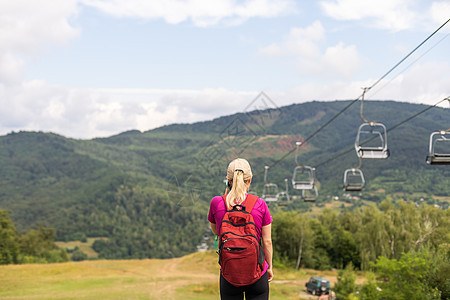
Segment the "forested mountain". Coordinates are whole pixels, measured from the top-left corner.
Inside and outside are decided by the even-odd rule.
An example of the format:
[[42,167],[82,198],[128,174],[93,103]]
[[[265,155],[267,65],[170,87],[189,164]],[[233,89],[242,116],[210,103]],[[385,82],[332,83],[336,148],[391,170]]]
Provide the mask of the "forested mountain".
[[[320,196],[314,205],[294,199],[291,206],[273,209],[308,211],[312,206],[332,201],[332,196],[342,197],[342,178],[346,169],[358,166],[359,162],[353,148],[357,129],[362,122],[358,103],[341,113],[350,101],[312,102],[226,116],[209,121],[190,124],[175,124],[144,132],[128,131],[111,137],[88,140],[69,139],[52,133],[34,132],[14,132],[0,138],[0,209],[7,209],[17,229],[22,232],[42,226],[55,228],[58,240],[78,240],[88,237],[107,237],[94,243],[94,249],[106,258],[172,257],[195,251],[208,229],[206,217],[211,197],[223,192],[226,164],[236,156],[248,158],[253,168],[252,190],[261,195],[264,182],[264,166],[270,166],[267,179],[283,189],[285,177],[290,180],[295,165],[295,141],[306,141],[298,151],[298,163],[315,167]],[[364,118],[381,122],[388,128],[388,147],[392,156],[385,160],[363,160],[362,167],[367,183],[355,206],[362,205],[368,201],[379,203],[388,195],[393,198],[415,201],[425,201],[446,208],[450,197],[450,170],[448,166],[429,166],[425,162],[431,132],[448,128],[450,124],[450,109],[435,107],[409,120],[428,106],[390,101],[365,101]],[[290,187],[289,193],[294,195],[295,191]]]

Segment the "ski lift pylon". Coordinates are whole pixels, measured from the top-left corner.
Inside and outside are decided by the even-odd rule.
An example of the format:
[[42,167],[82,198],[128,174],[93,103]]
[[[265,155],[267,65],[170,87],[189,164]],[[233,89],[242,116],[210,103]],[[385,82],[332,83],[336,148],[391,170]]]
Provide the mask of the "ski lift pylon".
[[288,180],[289,179],[285,178],[285,191],[278,194],[278,205],[281,206],[286,206],[290,204],[290,196],[288,192]]
[[450,164],[450,129],[442,130],[433,132],[430,136],[429,147],[429,154],[426,158],[426,162],[431,165],[445,165]]

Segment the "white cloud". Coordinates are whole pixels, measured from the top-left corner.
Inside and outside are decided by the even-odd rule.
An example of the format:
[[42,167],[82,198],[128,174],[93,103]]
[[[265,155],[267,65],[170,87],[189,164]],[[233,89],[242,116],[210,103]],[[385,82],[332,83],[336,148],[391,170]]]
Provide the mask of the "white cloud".
[[320,4],[325,13],[331,17],[338,20],[361,20],[378,28],[387,29],[397,31],[412,28],[417,24],[417,19],[421,19],[417,11],[414,11],[414,1],[404,0],[380,0],[376,1],[370,0],[327,0],[325,1],[321,1]]
[[345,77],[348,78],[356,72],[360,68],[358,67],[362,61],[355,46],[354,45],[346,46],[341,42],[335,46],[327,48],[324,54],[323,59],[324,65],[326,68],[324,72],[332,71],[332,73],[341,74]]
[[[71,88],[46,84],[42,81],[31,81],[18,86],[10,86],[0,85],[0,117],[1,121],[0,134],[5,134],[13,130],[34,130],[51,131],[72,138],[90,138],[111,136],[130,129],[137,129],[143,131],[174,123],[190,123],[208,120],[218,117],[245,111],[258,95],[260,91],[232,91],[225,88],[197,90],[124,89],[93,89]],[[415,66],[395,78],[384,80],[367,93],[366,100],[395,100],[432,105],[450,95],[450,65],[446,63],[427,63]],[[377,80],[373,78],[362,81],[334,81],[326,83],[306,83],[295,86],[285,91],[265,91],[266,95],[279,107],[289,104],[315,100],[354,100],[362,94],[362,87],[369,87]]]
[[69,24],[69,19],[77,14],[77,0],[72,0],[62,1],[42,0],[36,1],[16,0],[14,1],[0,1],[0,82],[8,84],[20,84],[24,77],[25,73],[25,58],[33,58],[46,47],[52,45],[63,45],[79,34],[79,30]]
[[224,89],[186,90],[128,89],[95,89],[69,88],[61,86],[50,85],[42,81],[35,80],[15,86],[0,85],[0,117],[2,121],[0,127],[0,134],[5,134],[19,128],[23,130],[50,131],[74,138],[89,138],[110,136],[131,129],[136,129],[144,131],[169,124],[178,123],[189,123],[213,119],[213,118],[243,111],[257,94],[253,92],[233,91]]
[[33,1],[19,0],[13,1],[0,1],[0,49],[4,51],[6,50],[24,54],[33,54],[38,49],[44,45],[51,44],[63,44],[79,34],[79,30],[72,26],[69,21],[77,12],[77,0],[54,1],[50,0],[39,0]]
[[283,41],[280,43],[274,43],[266,47],[260,49],[258,53],[272,56],[283,56],[287,55],[292,56],[296,56],[301,59],[307,60],[317,58],[320,52],[319,42],[324,39],[324,29],[320,21],[316,21],[306,28],[291,28],[290,33],[283,37]]
[[[391,79],[385,79],[378,84],[366,94],[366,99],[371,100],[391,100],[430,105],[434,105],[445,98],[450,96],[450,65],[447,63],[434,63],[418,65],[399,75]],[[376,82],[377,78],[371,78],[361,81],[334,81],[330,83],[310,83],[294,86],[285,92],[276,92],[272,94],[274,99],[278,99],[278,103],[298,102],[302,102],[314,100],[326,101],[331,100],[353,100],[361,96],[363,87],[370,87]],[[440,106],[449,107],[448,103],[444,103]]]
[[450,3],[448,0],[436,1],[418,0],[414,1],[406,0],[380,0],[376,1],[368,0],[324,0],[319,3],[323,11],[330,17],[342,21],[360,21],[360,24],[383,29],[394,31],[417,29],[428,31],[435,29],[437,25],[440,25],[447,21],[450,15]]
[[[439,1],[433,2],[430,9],[430,13],[432,20],[434,20],[437,24],[441,24],[448,20],[450,17],[450,2],[448,0],[444,1]],[[447,29],[447,32],[450,32],[450,29]]]
[[4,51],[3,54],[0,50],[0,82],[11,84],[17,83],[21,81],[24,77],[25,71],[25,63],[22,59],[8,51]]
[[185,1],[171,0],[154,0],[150,1],[130,0],[82,0],[85,5],[95,7],[105,13],[117,17],[128,17],[144,19],[161,19],[170,24],[177,24],[189,20],[196,26],[203,27],[214,25],[221,23],[228,25],[233,25],[240,24],[249,18],[258,17],[275,17],[281,15],[292,13],[295,6],[295,1],[291,0],[281,0],[277,1],[263,0],[248,0],[244,1],[228,0],[217,1],[205,0],[189,0]]
[[[44,81],[34,80],[15,85],[0,85],[0,104],[3,110],[0,110],[1,126],[1,132],[6,133],[12,130],[19,128],[23,130],[38,130],[53,131],[59,133],[63,132],[69,134],[74,133],[72,125],[83,126],[89,116],[89,106],[88,99],[83,98],[75,104],[70,89],[64,87],[48,85]],[[73,108],[78,106],[78,110]]]
[[[0,1],[0,106],[0,135],[15,130],[35,130],[50,131],[74,138],[88,138],[110,136],[129,129],[147,130],[167,124],[196,122],[244,111],[260,91],[239,91],[222,88],[208,88],[200,90],[124,89],[102,89],[74,88],[49,84],[42,80],[25,81],[26,64],[52,45],[64,45],[78,36],[81,30],[70,22],[78,13],[78,0],[55,1],[51,0],[16,1]],[[254,17],[273,17],[291,12],[295,1],[238,1],[231,0],[211,2],[206,0],[178,1],[121,1],[83,0],[84,5],[93,5],[105,13],[118,17],[130,17],[146,19],[162,19],[171,24],[190,21],[197,26],[209,26],[217,24],[237,24]],[[300,73],[319,78],[350,78],[365,62],[354,45],[347,45],[341,42],[326,47],[326,31],[321,22],[317,21],[304,28],[293,28],[281,41],[260,49],[260,53],[269,56],[293,59]],[[367,95],[372,99],[388,99],[433,104],[450,94],[450,66],[445,62],[418,65],[397,77],[384,87],[382,83]],[[362,87],[371,85],[375,80],[353,81],[333,81],[321,84],[313,83],[299,84],[286,92],[267,91],[267,95],[279,106],[305,101],[316,100],[354,99],[360,95]],[[390,4],[385,1],[372,1],[381,7],[359,7],[358,1],[322,2],[328,13],[336,18],[358,19],[358,13],[363,11],[361,18],[372,18],[374,23],[385,21],[391,29],[404,28],[412,14],[407,7],[404,19],[395,20],[395,14],[402,8],[403,2],[395,0]],[[444,17],[448,17],[448,2],[441,1],[429,6],[425,13],[437,22]],[[383,16],[380,8],[393,10]]]
[[430,62],[414,66],[409,71],[381,84],[373,90],[371,97],[375,99],[387,99],[417,103],[423,103],[432,105],[445,98],[450,96],[450,77],[447,75],[450,74],[450,65],[446,62]]
[[348,78],[355,74],[364,63],[363,59],[358,52],[354,45],[345,45],[342,41],[336,45],[322,49],[326,39],[325,30],[320,21],[316,21],[306,28],[292,28],[287,36],[285,36],[281,42],[272,44],[259,50],[260,54],[271,56],[283,56],[294,57],[296,62],[298,71],[303,75],[316,75],[327,78],[338,75],[337,76]]
[[[14,130],[34,130],[51,131],[72,138],[90,138],[111,136],[130,129],[137,129],[143,131],[174,123],[190,123],[208,120],[222,116],[245,111],[247,107],[258,96],[259,92],[231,91],[226,89],[184,90],[126,89],[77,89],[51,85],[41,81],[31,81],[18,86],[8,86],[0,85],[0,117],[1,121],[0,134],[5,134]],[[433,104],[450,95],[450,79],[446,75],[450,73],[449,64],[430,63],[417,66],[389,81],[383,81],[367,94],[366,98],[376,100],[396,100],[417,103]],[[307,83],[295,86],[286,91],[265,91],[268,97],[278,107],[290,104],[314,100],[341,100],[354,99],[361,95],[362,88],[373,84],[375,79],[351,82],[335,81],[328,83]]]
[[55,45],[64,45],[79,35],[80,31],[69,22],[78,13],[77,0],[58,1],[48,0],[29,1],[25,0],[17,0],[13,1],[0,1],[0,106],[1,130],[3,134],[14,129],[55,130],[67,122],[68,126],[66,130],[70,132],[71,121],[65,120],[63,115],[70,108],[68,88],[47,85],[44,81],[37,80],[25,81],[26,67],[27,61],[31,61],[48,48]]

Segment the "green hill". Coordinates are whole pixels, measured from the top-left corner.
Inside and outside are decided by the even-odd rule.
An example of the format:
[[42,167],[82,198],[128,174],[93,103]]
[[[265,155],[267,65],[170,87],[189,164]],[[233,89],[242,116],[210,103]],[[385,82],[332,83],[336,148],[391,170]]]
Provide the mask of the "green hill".
[[[224,191],[223,181],[227,163],[236,156],[247,157],[254,170],[253,191],[260,195],[264,184],[264,166],[270,166],[268,180],[283,188],[285,178],[291,179],[295,163],[295,141],[309,139],[300,149],[298,162],[316,168],[316,176],[320,186],[318,199],[315,205],[322,206],[336,196],[343,197],[342,182],[344,171],[359,164],[353,146],[357,130],[361,122],[358,104],[353,105],[327,126],[319,129],[344,109],[350,101],[297,103],[279,108],[225,116],[209,121],[190,124],[174,124],[145,132],[129,131],[107,138],[87,140],[74,140],[50,133],[34,132],[19,132],[0,137],[0,209],[8,209],[17,228],[22,232],[40,225],[56,228],[58,241],[81,240],[87,237],[106,237],[96,241],[92,247],[104,258],[167,258],[193,252],[209,231],[206,219],[210,198]],[[433,108],[395,128],[401,122],[424,110],[427,106],[390,101],[370,101],[365,104],[365,118],[382,122],[389,130],[387,143],[392,156],[386,160],[364,160],[362,167],[367,183],[363,192],[357,195],[363,200],[379,202],[388,195],[414,201],[421,199],[446,208],[450,199],[449,166],[430,166],[425,163],[431,131],[449,128],[450,109]],[[288,208],[273,207],[273,211],[280,210],[310,210],[313,204],[295,200]],[[297,192],[290,188],[289,192],[294,196]],[[353,205],[364,205],[360,201]]]

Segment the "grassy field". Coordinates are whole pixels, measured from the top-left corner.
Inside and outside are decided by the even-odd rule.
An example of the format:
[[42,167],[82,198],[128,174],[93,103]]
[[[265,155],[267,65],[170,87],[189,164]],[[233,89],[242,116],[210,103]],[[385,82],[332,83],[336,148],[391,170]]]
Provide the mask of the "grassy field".
[[[95,260],[54,264],[44,264],[12,265],[0,266],[0,299],[184,299],[219,299],[218,286],[219,271],[217,261],[217,255],[212,251],[194,253],[185,257],[163,260],[158,259],[138,260]],[[305,293],[304,284],[310,276],[317,275],[329,279],[332,287],[336,279],[337,271],[292,270],[274,269],[275,278],[270,284],[270,299],[315,299],[319,298]]]

